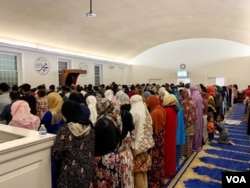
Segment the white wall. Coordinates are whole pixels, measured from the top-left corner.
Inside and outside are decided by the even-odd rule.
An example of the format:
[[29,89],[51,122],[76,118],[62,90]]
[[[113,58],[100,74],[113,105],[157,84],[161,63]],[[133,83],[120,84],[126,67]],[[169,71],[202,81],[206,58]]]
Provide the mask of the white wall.
[[[20,85],[24,83],[31,83],[32,87],[36,87],[41,84],[46,84],[47,87],[51,84],[55,84],[57,86],[59,82],[58,77],[58,59],[70,60],[71,61],[69,69],[79,69],[79,64],[83,62],[87,64],[88,68],[88,72],[87,76],[82,76],[80,74],[76,83],[82,85],[87,84],[94,84],[94,64],[101,64],[103,67],[103,78],[102,83],[106,84],[110,84],[112,82],[117,80],[121,80],[120,77],[124,78],[122,84],[128,84],[126,78],[130,68],[130,66],[125,64],[121,64],[116,62],[94,59],[73,55],[59,53],[55,52],[51,52],[43,50],[25,47],[11,45],[5,44],[0,43],[0,52],[14,53],[20,56],[18,76],[18,84]],[[50,65],[50,71],[45,75],[41,75],[36,72],[34,66],[34,61],[39,57],[45,57],[49,61]],[[124,75],[120,75],[118,71],[119,67],[124,69]]]
[[225,85],[234,84],[238,84],[239,88],[245,89],[250,83],[249,75],[250,65],[250,46],[232,41],[217,39],[199,38],[201,39],[189,39],[170,42],[154,47],[140,54],[129,63],[133,65],[131,68],[132,78],[132,81],[145,81],[152,77],[156,78],[159,77],[162,79],[162,83],[168,82],[169,83],[176,83],[176,73],[180,68],[180,64],[186,64],[186,69],[189,73],[189,76],[191,80],[191,84],[197,84],[202,83],[206,85],[207,77],[225,77]]
[[[71,55],[31,48],[4,44],[0,43],[0,52],[8,52],[20,54],[21,60],[21,65],[19,75],[19,84],[29,82],[34,88],[42,83],[48,85],[53,84],[57,85],[58,81],[58,59],[67,59],[71,61],[71,66],[68,68],[77,69],[80,63],[85,62],[88,66],[88,72],[87,76],[79,76],[76,84],[94,84],[94,64],[101,64],[103,68],[103,78],[102,83],[107,85],[114,81],[120,84],[126,84],[145,83],[155,81],[162,84],[167,83],[176,83],[176,71],[180,70],[179,66],[183,63],[187,65],[186,69],[189,73],[191,84],[198,84],[200,83],[207,84],[207,77],[225,77],[225,85],[234,84],[238,84],[240,89],[245,89],[250,83],[249,75],[250,65],[250,47],[246,45],[237,43],[236,42],[217,39],[187,39],[189,40],[177,41],[163,44],[148,50],[139,55],[129,64],[121,64],[116,62],[94,59],[81,56]],[[39,75],[34,68],[34,60],[38,57],[45,57],[49,60],[51,67],[50,72],[45,75]]]

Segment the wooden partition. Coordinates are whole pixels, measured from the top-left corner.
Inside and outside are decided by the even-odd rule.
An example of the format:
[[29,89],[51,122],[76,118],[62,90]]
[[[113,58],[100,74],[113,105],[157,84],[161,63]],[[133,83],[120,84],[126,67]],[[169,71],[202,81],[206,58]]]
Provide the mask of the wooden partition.
[[80,73],[81,74],[86,74],[87,72],[86,70],[76,69],[63,69],[62,72],[62,85],[66,85],[70,86],[72,84],[76,84],[77,79]]

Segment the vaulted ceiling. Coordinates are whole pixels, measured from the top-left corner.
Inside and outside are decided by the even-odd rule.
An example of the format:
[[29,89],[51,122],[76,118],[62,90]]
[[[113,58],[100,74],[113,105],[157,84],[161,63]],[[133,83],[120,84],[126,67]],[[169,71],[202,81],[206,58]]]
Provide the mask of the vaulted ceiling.
[[242,43],[250,46],[250,0],[93,0],[93,11],[97,16],[94,18],[88,18],[84,15],[90,10],[90,0],[0,0],[0,42],[13,41],[34,45],[39,48],[45,47],[66,50],[123,62],[127,62],[143,52],[158,45],[170,42],[184,39],[201,38],[208,38],[223,39]]

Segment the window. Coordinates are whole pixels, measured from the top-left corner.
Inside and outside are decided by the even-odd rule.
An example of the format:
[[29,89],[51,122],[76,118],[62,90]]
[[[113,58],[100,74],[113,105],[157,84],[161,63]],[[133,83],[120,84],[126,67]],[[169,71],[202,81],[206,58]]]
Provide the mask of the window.
[[94,82],[95,86],[97,86],[101,84],[102,79],[101,75],[102,69],[102,65],[98,64],[97,63],[94,67]]
[[177,85],[182,84],[184,84],[191,83],[191,82],[190,78],[177,78]]
[[17,55],[13,54],[4,54],[0,53],[0,82],[4,82],[7,83],[10,87],[14,85],[18,85],[18,78],[17,61]]
[[62,71],[63,69],[67,69],[68,67],[69,62],[70,64],[70,60],[64,60],[60,59],[58,62],[58,74],[59,80],[58,78],[59,82],[59,86],[62,86]]
[[213,85],[224,86],[225,82],[224,77],[207,77],[207,85]]

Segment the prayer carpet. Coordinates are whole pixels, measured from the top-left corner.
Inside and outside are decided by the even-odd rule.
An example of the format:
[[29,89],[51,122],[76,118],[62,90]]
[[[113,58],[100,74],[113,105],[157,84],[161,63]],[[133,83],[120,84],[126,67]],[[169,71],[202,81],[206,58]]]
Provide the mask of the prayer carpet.
[[174,178],[168,182],[164,188],[222,188],[222,172],[245,172],[249,171],[250,161],[250,144],[249,137],[247,134],[247,123],[240,120],[244,116],[245,110],[245,104],[238,103],[234,105],[230,111],[226,115],[225,121],[229,134],[229,139],[233,141],[237,146],[233,146],[225,144],[221,144],[217,143],[216,138],[214,142],[210,143],[206,143],[203,147],[202,151],[197,153],[193,153],[191,157],[187,159],[185,163]]

